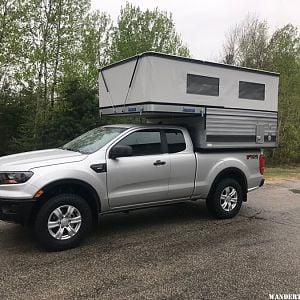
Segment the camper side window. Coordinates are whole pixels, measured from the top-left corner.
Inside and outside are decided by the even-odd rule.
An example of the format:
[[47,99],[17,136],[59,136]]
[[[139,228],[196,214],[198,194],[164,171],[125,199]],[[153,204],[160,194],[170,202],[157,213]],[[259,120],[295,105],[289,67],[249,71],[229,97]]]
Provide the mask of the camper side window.
[[251,82],[239,81],[239,98],[245,99],[256,100],[265,100],[265,84],[255,83]]
[[211,96],[219,96],[219,78],[211,77],[204,76],[191,74],[187,74],[187,93]]

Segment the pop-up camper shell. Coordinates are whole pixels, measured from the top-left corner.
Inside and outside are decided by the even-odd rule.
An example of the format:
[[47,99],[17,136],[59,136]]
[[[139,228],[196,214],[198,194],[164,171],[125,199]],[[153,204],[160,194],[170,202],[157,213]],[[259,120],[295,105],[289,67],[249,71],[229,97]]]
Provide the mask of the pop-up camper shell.
[[101,115],[140,115],[146,118],[147,122],[153,123],[185,125],[190,131],[195,147],[200,149],[217,148],[271,148],[277,146],[277,123],[279,74],[270,72],[215,63],[152,52],[147,52],[100,69],[99,76],[99,98]]

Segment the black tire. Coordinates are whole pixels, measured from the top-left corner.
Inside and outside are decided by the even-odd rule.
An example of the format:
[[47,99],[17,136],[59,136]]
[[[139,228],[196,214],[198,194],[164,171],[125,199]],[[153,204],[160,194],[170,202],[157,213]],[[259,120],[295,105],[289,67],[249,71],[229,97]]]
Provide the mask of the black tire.
[[[232,218],[237,215],[241,208],[244,196],[243,190],[238,182],[235,179],[227,178],[218,182],[215,187],[210,196],[206,199],[206,204],[209,211],[214,217],[221,219],[225,219]],[[233,200],[234,202],[236,198],[236,204],[233,208],[232,199],[228,205],[226,200],[224,200],[228,191],[230,194],[234,194]],[[235,189],[236,193],[234,193]]]
[[[92,225],[92,215],[91,210],[87,202],[81,197],[75,194],[60,194],[49,199],[40,209],[37,214],[34,224],[34,231],[38,240],[46,249],[54,251],[59,251],[72,248],[78,245],[85,237],[90,230]],[[55,218],[54,210],[59,209],[59,212],[64,212],[69,207],[74,207],[73,214],[73,219],[74,221],[76,216],[81,221],[76,220],[76,224],[68,225],[64,228],[62,223],[53,229],[48,229],[48,222],[50,216]],[[55,229],[60,230],[65,234],[62,236],[67,236],[70,231],[66,229],[71,229],[76,226],[80,227],[72,232],[74,235],[70,237],[65,237],[68,239],[58,239],[51,235],[55,233]],[[58,218],[53,222],[62,222]],[[66,221],[71,220],[71,217]],[[78,231],[74,233],[77,229]]]

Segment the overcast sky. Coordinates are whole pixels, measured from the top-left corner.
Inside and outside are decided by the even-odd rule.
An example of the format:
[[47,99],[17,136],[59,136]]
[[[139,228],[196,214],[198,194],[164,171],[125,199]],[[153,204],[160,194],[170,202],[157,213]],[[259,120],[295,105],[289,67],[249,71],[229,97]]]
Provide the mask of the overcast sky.
[[[226,32],[236,24],[245,18],[247,14],[254,14],[261,19],[267,20],[270,27],[271,32],[287,23],[291,23],[300,29],[300,0],[204,0],[141,0],[131,0],[130,3],[138,5],[143,9],[149,8],[150,9],[157,7],[161,10],[172,12],[177,32],[181,34],[182,39],[188,46],[194,58],[206,60],[217,60],[219,56],[225,37]],[[125,6],[126,0],[92,0],[92,9],[98,9],[109,14],[115,21],[119,14],[121,6]]]

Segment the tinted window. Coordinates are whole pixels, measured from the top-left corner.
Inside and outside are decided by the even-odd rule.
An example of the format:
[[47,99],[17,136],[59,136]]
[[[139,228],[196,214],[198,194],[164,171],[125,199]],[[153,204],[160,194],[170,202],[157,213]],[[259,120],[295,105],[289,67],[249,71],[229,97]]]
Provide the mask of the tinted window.
[[185,150],[186,148],[185,140],[183,134],[180,130],[166,130],[166,135],[168,146],[168,152],[171,153],[175,153],[180,152]]
[[263,84],[248,82],[240,81],[239,84],[239,98],[257,100],[264,100],[265,98],[265,85]]
[[203,95],[214,96],[219,96],[219,78],[210,77],[191,74],[187,74],[187,93]]
[[133,156],[158,154],[162,153],[161,140],[160,131],[158,130],[141,130],[143,131],[138,131],[131,134],[118,143],[118,145],[124,145],[131,146],[133,150]]

